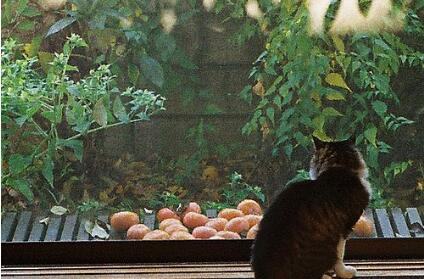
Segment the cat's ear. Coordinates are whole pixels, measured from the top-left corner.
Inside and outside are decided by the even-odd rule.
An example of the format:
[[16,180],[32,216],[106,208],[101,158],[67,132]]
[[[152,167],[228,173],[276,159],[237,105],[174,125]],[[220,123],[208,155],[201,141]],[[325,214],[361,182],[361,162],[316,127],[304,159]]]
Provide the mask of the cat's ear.
[[315,149],[317,150],[321,148],[325,145],[325,142],[322,141],[318,138],[314,136],[312,136],[314,144]]

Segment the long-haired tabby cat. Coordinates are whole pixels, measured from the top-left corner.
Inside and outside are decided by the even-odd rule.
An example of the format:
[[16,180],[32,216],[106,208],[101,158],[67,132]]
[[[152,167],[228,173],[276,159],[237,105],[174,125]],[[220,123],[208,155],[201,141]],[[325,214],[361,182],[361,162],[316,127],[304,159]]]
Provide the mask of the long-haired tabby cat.
[[340,278],[353,278],[357,272],[353,267],[344,265],[343,261],[345,242],[348,235],[368,204],[371,192],[367,178],[367,168],[360,152],[355,148],[353,139],[336,142],[324,142],[314,137],[315,150],[310,165],[310,175],[312,180],[308,180],[291,184],[282,190],[265,213],[259,226],[259,230],[252,251],[252,265],[256,279],[311,279],[330,278],[324,273],[333,269]]

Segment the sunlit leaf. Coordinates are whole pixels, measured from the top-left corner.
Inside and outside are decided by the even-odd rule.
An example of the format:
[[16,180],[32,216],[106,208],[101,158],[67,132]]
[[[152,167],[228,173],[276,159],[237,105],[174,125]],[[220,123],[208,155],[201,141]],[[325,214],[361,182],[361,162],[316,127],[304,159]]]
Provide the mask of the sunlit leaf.
[[329,84],[333,86],[340,87],[346,89],[350,92],[352,92],[352,90],[350,89],[341,75],[337,73],[330,73],[325,77],[325,81]]
[[376,142],[377,128],[375,126],[371,126],[371,127],[365,130],[364,133],[365,138],[374,146],[376,147]]
[[56,215],[60,216],[68,212],[68,209],[65,208],[61,206],[53,206],[50,210],[50,212]]
[[72,17],[66,17],[59,20],[52,25],[47,32],[45,37],[47,37],[58,32],[62,30],[76,21],[76,18]]
[[54,56],[52,53],[40,51],[39,53],[38,51],[38,56],[39,62],[44,72],[47,73],[49,69],[51,66],[49,63],[53,61],[54,57]]
[[332,39],[335,46],[337,50],[341,52],[345,52],[345,48],[343,40],[338,36],[334,35],[333,37],[332,35]]
[[330,141],[331,139],[324,131],[320,130],[316,130],[313,132],[313,136],[317,137],[318,138],[323,141]]
[[322,113],[324,114],[322,115],[329,116],[342,116],[344,115],[335,109],[336,108],[331,107],[327,107],[325,108],[324,108]]
[[341,92],[335,91],[331,91],[327,93],[326,93],[325,97],[327,97],[325,98],[332,101],[345,100],[346,100],[344,96]]

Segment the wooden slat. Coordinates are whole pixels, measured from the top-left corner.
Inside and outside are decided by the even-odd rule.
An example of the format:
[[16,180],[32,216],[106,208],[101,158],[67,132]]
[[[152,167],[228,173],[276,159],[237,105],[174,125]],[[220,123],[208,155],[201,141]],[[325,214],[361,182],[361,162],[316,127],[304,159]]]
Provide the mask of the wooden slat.
[[75,232],[77,223],[77,215],[75,214],[71,214],[73,215],[67,215],[65,218],[64,224],[61,236],[60,237],[60,241],[70,241],[74,239]]
[[155,226],[155,223],[156,217],[155,213],[151,213],[153,214],[146,214],[144,218],[144,222],[143,223],[148,227],[150,228],[148,229],[154,230]]
[[59,233],[62,220],[62,217],[52,216],[49,221],[47,229],[46,234],[44,241],[55,241],[59,239],[60,237]]
[[371,208],[367,208],[364,213],[364,216],[369,219],[372,223],[372,233],[370,237],[377,237],[377,234],[375,222],[372,209]]
[[[21,276],[49,278],[74,278],[82,276],[85,278],[150,278],[154,279],[161,278],[178,278],[182,279],[213,278],[229,278],[252,279],[254,275],[248,262],[229,262],[227,263],[211,263],[149,264],[127,265],[64,266],[17,267],[6,267],[2,269],[2,277],[7,278],[14,276]],[[358,271],[357,278],[423,278],[424,274],[424,261],[420,260],[408,261],[402,261],[387,260],[383,261],[348,261],[347,264],[354,266]]]
[[41,220],[46,218],[46,216],[40,215],[37,216],[33,218],[32,227],[29,236],[28,241],[43,241],[44,239],[44,234],[46,230],[47,226],[44,224],[40,223]]
[[417,209],[415,208],[407,208],[406,211],[408,213],[406,213],[409,223],[410,227],[412,230],[415,237],[424,237],[424,232],[422,231],[423,225],[423,223],[421,219]]
[[217,213],[216,209],[207,209],[206,212],[206,216],[209,218],[215,218],[217,217]]
[[404,216],[401,209],[399,208],[394,208],[391,210],[393,221],[394,229],[396,230],[395,232],[397,237],[411,237],[411,235]]
[[23,241],[27,239],[30,231],[32,212],[28,211],[23,211],[20,216],[16,227],[12,241]]
[[379,229],[382,236],[383,237],[387,238],[394,237],[394,234],[392,226],[391,226],[389,218],[386,210],[384,209],[376,209],[375,211],[377,224],[377,228]]
[[81,217],[79,221],[78,229],[76,237],[76,240],[88,240],[90,239],[90,235],[85,231],[85,223],[87,220],[86,218],[82,217]]
[[17,213],[13,212],[10,212],[3,214],[1,218],[1,240],[2,242],[9,241],[11,240],[12,236],[16,223],[16,219]]

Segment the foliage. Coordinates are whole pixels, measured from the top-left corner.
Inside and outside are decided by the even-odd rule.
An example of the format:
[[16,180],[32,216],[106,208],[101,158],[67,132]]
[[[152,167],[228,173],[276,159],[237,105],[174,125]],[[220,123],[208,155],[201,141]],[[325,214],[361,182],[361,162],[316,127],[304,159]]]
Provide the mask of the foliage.
[[[282,1],[277,5],[270,1],[259,1],[260,7],[264,12],[264,16],[257,21],[245,18],[244,1],[235,2],[222,0],[215,5],[216,11],[229,10],[232,18],[244,18],[245,23],[236,36],[236,41],[243,42],[255,34],[261,34],[266,42],[264,52],[259,56],[252,69],[250,75],[255,81],[255,86],[248,85],[241,93],[242,98],[256,107],[249,122],[242,128],[245,135],[261,131],[264,138],[271,138],[274,146],[273,155],[283,154],[291,164],[295,164],[297,158],[294,154],[311,146],[310,134],[314,135],[324,140],[343,139],[356,132],[356,143],[360,146],[371,172],[371,182],[376,189],[374,199],[376,203],[384,203],[385,193],[393,177],[405,171],[412,162],[394,162],[384,169],[382,163],[382,155],[390,152],[391,147],[386,141],[404,126],[414,124],[411,120],[393,113],[400,100],[390,84],[401,67],[413,67],[422,71],[424,63],[424,54],[408,45],[406,38],[414,36],[416,40],[424,37],[423,25],[417,14],[418,5],[409,7],[406,15],[403,35],[384,32],[371,34],[355,34],[342,37],[327,33],[317,36],[309,36],[309,17],[305,1]],[[324,23],[327,27],[333,18],[339,1],[332,1]],[[400,1],[396,9],[403,9],[407,5],[405,1]],[[370,3],[366,0],[360,1],[361,7]]]
[[[154,90],[167,97],[183,97],[183,103],[190,103],[194,96],[203,94],[199,87],[199,80],[196,73],[197,67],[179,44],[177,39],[170,31],[188,22],[199,12],[196,2],[188,1],[182,5],[176,5],[170,2],[163,3],[138,0],[106,0],[102,1],[70,0],[62,7],[56,11],[42,9],[42,5],[37,5],[28,0],[10,1],[6,0],[2,7],[3,12],[2,19],[5,37],[12,37],[17,40],[25,42],[25,52],[31,56],[38,56],[40,60],[50,61],[52,55],[51,50],[43,47],[43,43],[48,42],[52,46],[71,30],[90,43],[81,55],[85,60],[79,68],[88,69],[101,64],[110,64],[112,74],[117,76],[117,80],[120,86],[132,86]],[[174,22],[170,29],[164,26],[163,18],[165,12],[169,12],[179,20]]]
[[91,200],[93,199],[82,202],[79,206],[78,204],[77,209],[78,213],[85,217],[86,219],[93,220],[96,218],[101,210],[104,209],[104,205],[103,205],[99,202],[96,200]]
[[235,208],[242,201],[246,199],[252,199],[260,201],[261,203],[265,203],[265,196],[260,187],[251,185],[243,181],[242,175],[236,172],[231,174],[230,179],[229,186],[225,187],[220,191],[221,199],[217,201],[210,201],[205,203],[202,207],[206,209],[209,208],[214,208],[219,211],[225,208]]
[[[57,182],[73,173],[73,167],[77,161],[82,162],[84,147],[82,139],[95,132],[112,127],[149,119],[150,115],[164,109],[164,99],[151,91],[128,88],[123,92],[111,85],[114,79],[108,65],[101,65],[84,78],[76,82],[69,76],[79,69],[69,63],[72,51],[77,48],[85,47],[86,43],[78,35],[71,35],[64,45],[62,53],[56,54],[45,76],[37,72],[36,68],[38,60],[36,58],[22,57],[16,51],[19,47],[14,40],[7,40],[2,47],[2,68],[1,72],[2,86],[2,140],[3,166],[2,187],[10,187],[21,193],[30,202],[34,201],[34,190],[40,194],[48,192],[56,203],[60,203],[55,188]],[[128,101],[122,101],[121,97]]]

